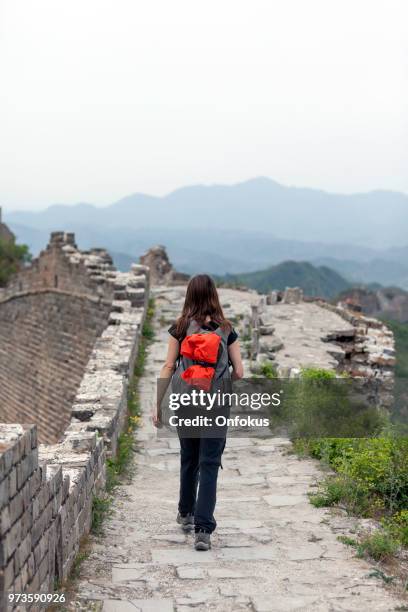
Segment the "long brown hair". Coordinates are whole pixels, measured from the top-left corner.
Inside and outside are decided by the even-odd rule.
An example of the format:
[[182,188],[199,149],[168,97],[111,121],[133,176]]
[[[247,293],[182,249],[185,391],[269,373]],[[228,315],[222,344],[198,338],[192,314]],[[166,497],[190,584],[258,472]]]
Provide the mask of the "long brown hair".
[[176,322],[176,333],[179,338],[183,337],[186,333],[189,323],[193,318],[198,324],[203,325],[208,316],[224,330],[228,331],[232,329],[231,323],[225,317],[219,299],[218,293],[213,279],[209,275],[203,274],[192,277],[188,283],[185,300],[181,315]]

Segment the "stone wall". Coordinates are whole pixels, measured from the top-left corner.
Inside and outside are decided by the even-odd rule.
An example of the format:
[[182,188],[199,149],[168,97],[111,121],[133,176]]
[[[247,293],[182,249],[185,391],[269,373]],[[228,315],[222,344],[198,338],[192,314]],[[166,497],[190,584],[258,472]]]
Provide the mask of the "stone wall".
[[33,422],[38,425],[39,437],[41,442],[56,442],[70,420],[70,408],[95,341],[107,324],[111,303],[100,300],[93,301],[85,296],[77,296],[63,292],[49,291],[26,295],[0,303],[0,421],[11,423]]
[[54,232],[48,246],[32,264],[18,273],[6,287],[0,291],[0,421],[11,423],[32,422],[38,424],[38,434],[40,442],[56,442],[68,424],[71,406],[95,342],[107,325],[115,298],[120,294],[120,288],[116,287],[120,274],[113,267],[111,258],[105,251],[98,249],[83,253],[76,248],[73,234]]
[[[82,536],[90,530],[92,497],[104,486],[104,447],[102,439],[97,440],[95,434],[82,435],[82,439],[67,438],[60,447],[55,463],[48,464],[40,460],[35,426],[9,425],[0,425],[0,517],[0,610],[14,609],[7,601],[7,593],[53,593],[56,578],[63,579],[67,577]],[[30,605],[20,605],[19,610],[30,610]]]
[[112,264],[112,259],[104,249],[93,249],[89,251],[81,251],[77,249],[74,233],[53,232],[48,245],[32,263],[12,278],[6,287],[0,290],[0,300],[22,297],[28,294],[56,290],[71,294],[87,296],[94,299],[98,297],[113,300],[113,286],[107,282],[109,278],[108,272],[116,270]]
[[[36,308],[42,304],[47,312],[55,309],[55,317],[49,320],[50,325],[57,325],[59,317],[61,333],[54,327],[47,340],[54,334],[65,333],[73,339],[85,327],[83,323],[74,323],[74,318],[87,318],[86,312],[77,309],[90,302],[95,309],[93,316],[102,309],[101,322],[93,330],[94,342],[88,340],[88,359],[81,357],[85,367],[64,371],[67,378],[78,380],[77,388],[71,383],[72,402],[56,390],[48,406],[50,420],[56,420],[60,412],[65,412],[66,428],[58,432],[58,443],[37,445],[37,425],[0,424],[0,591],[5,599],[5,592],[53,592],[55,580],[64,581],[69,575],[82,538],[89,532],[92,516],[92,500],[105,486],[105,459],[116,451],[118,437],[123,430],[127,412],[128,382],[134,368],[148,300],[148,269],[135,264],[128,274],[115,271],[108,255],[99,249],[84,253],[77,249],[72,235],[58,233],[53,235],[46,252],[42,253],[32,269],[25,270],[13,283],[14,295],[9,285],[0,298],[0,311],[14,303],[17,313],[25,302],[28,316],[31,299],[46,301],[35,303]],[[55,355],[54,367],[64,367],[62,356]],[[66,327],[64,317],[68,311],[73,313]],[[37,362],[48,361],[45,351]],[[32,343],[27,326],[26,345]],[[7,609],[4,598],[0,603],[0,609]],[[58,286],[49,286],[58,275]],[[27,377],[30,373],[30,363],[27,359]],[[31,334],[36,337],[38,330],[31,328]],[[39,429],[45,425],[39,417]],[[28,610],[31,606],[24,605],[21,609]],[[38,393],[45,388],[38,385]]]
[[164,246],[160,245],[153,246],[141,256],[140,259],[141,264],[145,265],[149,268],[151,281],[155,285],[181,285],[188,282],[189,278],[189,275],[178,272],[174,269],[170,261]]
[[340,303],[346,308],[354,310],[359,310],[369,317],[376,317],[393,319],[403,323],[408,322],[408,292],[398,287],[387,287],[375,290],[371,290],[364,288],[355,288],[342,292],[340,299]]
[[320,307],[335,313],[352,326],[354,331],[349,337],[333,334],[329,334],[324,340],[334,342],[342,349],[343,353],[339,361],[339,368],[348,373],[351,377],[362,379],[373,394],[373,398],[378,405],[389,407],[393,401],[394,369],[396,362],[396,356],[393,332],[380,320],[366,316],[359,312],[354,312],[340,305],[335,306],[325,302],[319,302]]

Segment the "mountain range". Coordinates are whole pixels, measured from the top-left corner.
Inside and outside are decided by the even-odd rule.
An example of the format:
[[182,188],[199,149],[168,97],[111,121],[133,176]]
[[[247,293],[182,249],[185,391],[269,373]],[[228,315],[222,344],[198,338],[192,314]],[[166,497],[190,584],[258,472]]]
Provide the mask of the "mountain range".
[[261,177],[234,185],[199,185],[182,188],[162,197],[135,193],[105,207],[98,207],[85,203],[70,206],[57,204],[40,211],[4,212],[5,219],[20,241],[28,244],[34,255],[47,244],[50,230],[74,231],[80,247],[103,246],[111,251],[118,266],[122,269],[153,244],[165,244],[176,269],[190,273],[205,271],[216,274],[252,272],[287,260],[308,261],[318,266],[328,266],[350,281],[392,283],[408,289],[408,196],[402,193],[381,190],[352,195],[334,194],[319,190],[284,186],[270,179]]

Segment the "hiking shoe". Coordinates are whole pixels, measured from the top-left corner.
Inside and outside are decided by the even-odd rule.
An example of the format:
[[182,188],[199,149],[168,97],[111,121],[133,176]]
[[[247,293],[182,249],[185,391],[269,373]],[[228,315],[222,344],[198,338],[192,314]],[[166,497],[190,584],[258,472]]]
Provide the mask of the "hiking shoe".
[[192,514],[182,515],[179,512],[176,519],[178,524],[180,524],[183,530],[191,530],[194,526],[194,517]]
[[194,543],[195,550],[200,551],[208,551],[211,547],[210,533],[203,531],[198,531],[195,535],[195,545]]

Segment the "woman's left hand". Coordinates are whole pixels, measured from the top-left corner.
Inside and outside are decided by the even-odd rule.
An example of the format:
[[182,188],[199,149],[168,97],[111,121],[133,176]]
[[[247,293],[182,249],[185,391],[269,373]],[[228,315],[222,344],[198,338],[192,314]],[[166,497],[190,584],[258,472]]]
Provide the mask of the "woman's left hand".
[[152,415],[151,416],[153,425],[157,428],[161,428],[162,427],[162,423],[160,419],[160,416],[156,407],[154,407],[152,411]]

